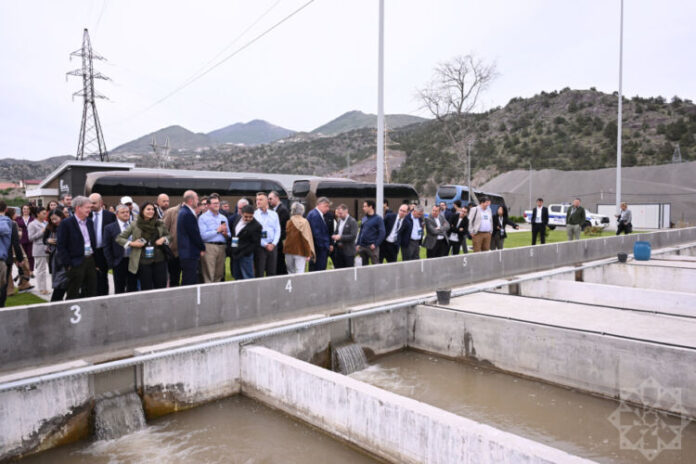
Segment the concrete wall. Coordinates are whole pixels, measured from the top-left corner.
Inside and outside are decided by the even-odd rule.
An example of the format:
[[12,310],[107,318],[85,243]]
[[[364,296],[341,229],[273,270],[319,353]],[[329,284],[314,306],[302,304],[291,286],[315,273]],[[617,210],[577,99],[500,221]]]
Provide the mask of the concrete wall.
[[636,265],[630,263],[623,264],[619,263],[611,265],[588,269],[584,270],[583,280],[587,282],[636,288],[661,290],[666,289],[676,292],[696,293],[696,269],[688,269],[676,267],[664,267]]
[[683,410],[673,403],[668,406],[657,390],[646,391],[641,399],[645,405],[686,415],[692,418],[696,417],[696,369],[696,350],[679,348],[606,336],[477,315],[432,307],[418,306],[410,315],[410,347],[455,358],[479,361],[503,370],[614,398],[624,398],[628,389],[637,389],[644,381],[653,378],[665,389],[680,389]]
[[571,302],[659,312],[696,317],[696,294],[657,290],[648,290],[640,288],[620,287],[604,284],[581,282],[557,279],[540,279],[519,284],[520,295],[524,296],[559,300]]
[[132,345],[133,341],[148,343],[167,340],[175,333],[185,335],[208,332],[212,326],[230,327],[321,311],[341,311],[352,305],[432,291],[441,286],[460,286],[468,283],[524,273],[613,256],[619,251],[631,252],[635,240],[649,240],[655,248],[696,240],[696,227],[637,235],[603,238],[434,259],[307,274],[187,287],[14,308],[0,311],[0,365],[5,369],[90,355]]
[[359,446],[391,462],[408,463],[449,463],[464,462],[497,463],[580,463],[591,462],[555,449],[436,408],[432,406],[368,385],[345,376],[328,371],[262,347],[245,347],[242,351],[242,389],[245,394],[258,399]]
[[84,377],[62,379],[40,384],[31,389],[13,390],[0,392],[0,461],[49,448],[87,437],[90,433],[90,416],[92,405],[92,397],[89,377]]

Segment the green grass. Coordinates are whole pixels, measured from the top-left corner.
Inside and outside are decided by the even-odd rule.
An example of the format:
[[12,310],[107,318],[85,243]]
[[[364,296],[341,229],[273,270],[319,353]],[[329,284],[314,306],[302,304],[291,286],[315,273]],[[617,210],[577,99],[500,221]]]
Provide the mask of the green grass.
[[20,306],[36,304],[41,303],[45,303],[47,300],[41,298],[30,292],[24,293],[18,293],[7,297],[5,307]]

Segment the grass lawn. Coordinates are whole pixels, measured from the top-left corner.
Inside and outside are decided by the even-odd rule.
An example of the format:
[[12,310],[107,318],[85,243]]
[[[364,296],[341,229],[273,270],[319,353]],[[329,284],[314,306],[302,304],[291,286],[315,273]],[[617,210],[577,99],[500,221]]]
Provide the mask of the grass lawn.
[[37,296],[30,292],[20,293],[7,297],[6,303],[5,307],[17,306],[32,305],[30,304],[44,303],[47,301]]

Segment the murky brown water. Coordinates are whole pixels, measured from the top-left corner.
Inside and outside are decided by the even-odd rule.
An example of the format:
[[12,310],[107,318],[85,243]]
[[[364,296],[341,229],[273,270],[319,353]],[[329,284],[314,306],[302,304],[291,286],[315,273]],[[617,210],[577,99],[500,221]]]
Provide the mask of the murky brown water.
[[[620,450],[620,431],[608,419],[619,406],[618,402],[588,395],[490,370],[410,351],[405,351],[381,358],[378,363],[350,376],[396,393],[413,398],[474,420],[602,463],[685,464],[696,464],[696,424],[692,422],[682,431],[681,450],[663,450],[651,461],[635,450]],[[640,417],[626,412],[622,417],[621,425],[629,425],[626,434],[634,443],[642,433],[646,433],[644,449],[657,449],[657,436],[669,444],[682,423],[679,419],[662,414]],[[650,428],[644,424],[656,424]]]
[[62,464],[88,463],[93,464],[142,464],[237,463],[241,464],[274,463],[372,463],[376,462],[358,451],[281,413],[245,397],[238,396],[174,414],[152,422],[147,428],[115,440],[75,444],[52,450],[21,460],[20,464],[39,463]]

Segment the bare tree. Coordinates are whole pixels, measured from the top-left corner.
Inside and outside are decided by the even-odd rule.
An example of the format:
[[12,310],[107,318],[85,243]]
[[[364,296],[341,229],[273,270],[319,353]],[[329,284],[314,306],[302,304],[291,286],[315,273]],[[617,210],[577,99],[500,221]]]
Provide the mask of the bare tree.
[[[473,55],[467,55],[456,57],[437,66],[434,72],[433,78],[429,84],[418,91],[418,96],[422,103],[422,108],[427,110],[440,124],[443,131],[450,143],[450,149],[459,161],[466,165],[468,153],[466,149],[466,144],[472,142],[472,138],[463,133],[466,123],[466,115],[476,109],[481,94],[498,75],[495,64],[487,64]],[[474,202],[478,202],[474,195]]]

